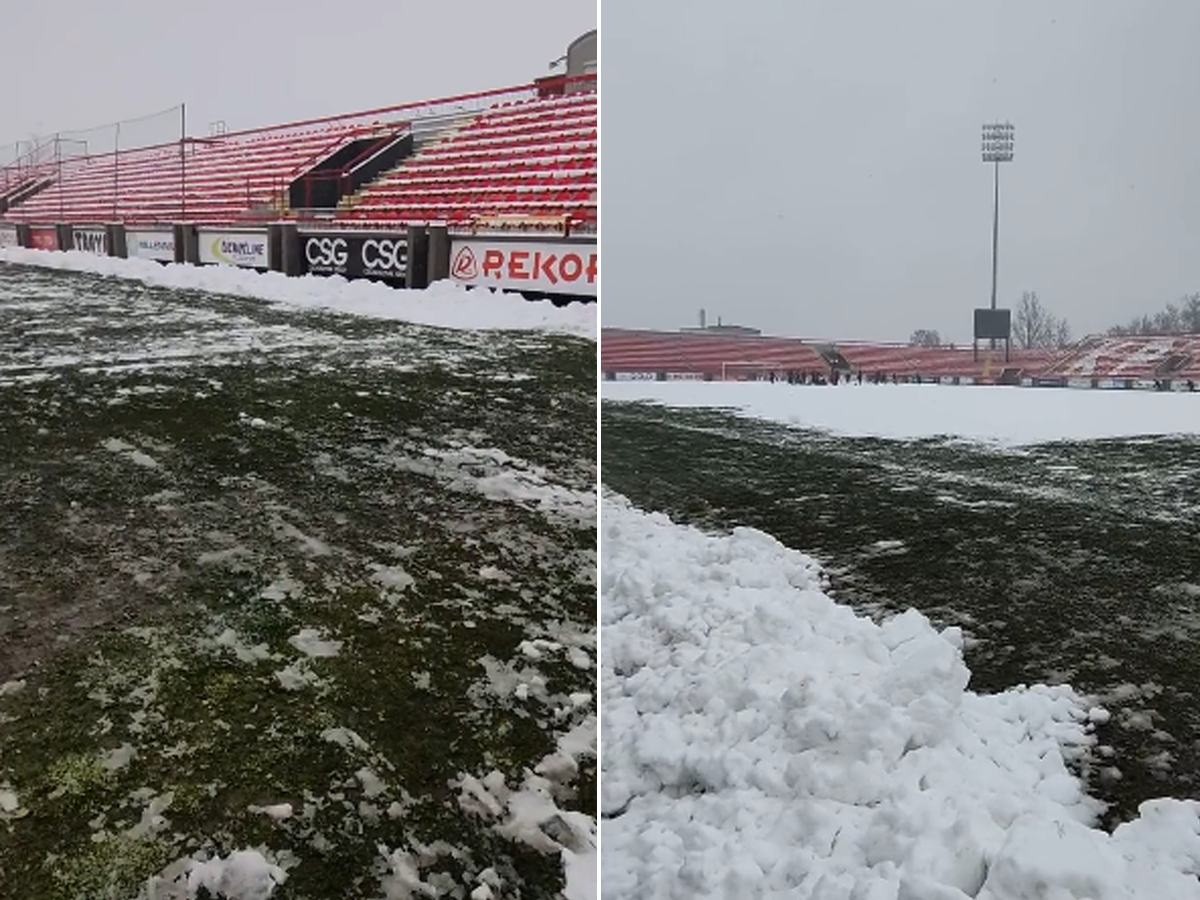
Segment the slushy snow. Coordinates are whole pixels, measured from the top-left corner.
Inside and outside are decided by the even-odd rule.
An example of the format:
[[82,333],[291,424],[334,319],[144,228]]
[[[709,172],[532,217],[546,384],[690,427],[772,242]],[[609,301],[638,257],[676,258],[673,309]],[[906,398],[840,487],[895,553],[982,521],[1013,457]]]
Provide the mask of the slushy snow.
[[631,381],[602,383],[601,397],[611,401],[642,401],[680,408],[723,408],[747,417],[850,436],[914,439],[945,436],[1007,446],[1021,446],[1057,441],[1200,433],[1200,394],[1113,390],[1036,389],[1015,387],[927,385],[875,385],[803,386],[764,382]]
[[88,273],[139,281],[148,285],[248,297],[303,308],[327,310],[443,328],[473,330],[537,330],[597,339],[597,304],[571,304],[560,309],[548,301],[527,301],[518,294],[507,294],[484,288],[469,291],[448,281],[438,282],[423,290],[399,290],[377,282],[362,280],[349,281],[339,276],[290,278],[274,272],[260,273],[253,270],[222,266],[163,265],[149,260],[106,257],[75,251],[47,251],[18,248],[0,248],[0,263],[5,262]]
[[915,609],[879,625],[824,595],[817,563],[759,531],[741,528],[726,536],[707,535],[608,495],[602,504],[602,895],[606,898],[812,898],[816,900],[1027,900],[1200,898],[1200,802],[1165,799],[1143,803],[1139,818],[1107,834],[1095,827],[1101,808],[1067,766],[1092,744],[1089,704],[1068,686],[1017,687],[993,696],[971,692],[958,629],[937,630]]

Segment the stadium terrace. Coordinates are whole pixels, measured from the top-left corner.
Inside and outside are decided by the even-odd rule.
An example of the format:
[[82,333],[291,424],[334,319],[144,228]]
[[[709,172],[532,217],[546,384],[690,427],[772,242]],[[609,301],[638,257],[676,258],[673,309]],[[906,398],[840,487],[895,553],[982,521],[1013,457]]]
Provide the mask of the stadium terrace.
[[236,132],[214,122],[205,138],[189,134],[185,107],[179,107],[179,137],[172,141],[95,153],[90,143],[54,137],[33,140],[0,162],[0,246],[204,265],[227,265],[294,275],[341,275],[419,289],[444,278],[465,286],[485,286],[558,302],[595,300],[597,261],[597,118],[596,33],[591,31],[572,42],[565,57],[566,71],[519,86]]

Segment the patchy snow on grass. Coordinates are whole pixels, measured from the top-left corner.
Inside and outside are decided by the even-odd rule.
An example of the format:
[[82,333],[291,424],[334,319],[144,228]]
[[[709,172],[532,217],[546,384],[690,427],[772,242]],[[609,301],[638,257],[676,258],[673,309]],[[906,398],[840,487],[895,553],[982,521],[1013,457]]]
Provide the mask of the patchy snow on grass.
[[[2,883],[28,881],[27,894],[188,900],[299,896],[503,898],[538,893],[568,860],[553,849],[541,860],[468,816],[445,794],[468,758],[517,782],[536,767],[555,805],[572,810],[594,794],[595,752],[576,725],[594,710],[593,677],[569,665],[572,652],[594,647],[595,552],[581,542],[595,518],[554,513],[557,484],[589,488],[594,474],[594,420],[587,419],[588,344],[539,334],[455,333],[295,312],[226,296],[151,289],[132,283],[0,265],[11,351],[0,359],[0,382],[45,365],[57,385],[3,389],[28,450],[8,498],[44,512],[70,545],[71,592],[55,591],[60,568],[30,539],[12,561],[14,622],[61,600],[27,649],[48,665],[10,666],[4,677],[30,680],[0,686],[0,724],[12,746],[0,762],[0,822]],[[449,471],[420,448],[465,437],[472,447],[517,443],[556,474],[490,450],[453,491],[438,478],[412,477],[392,469],[400,452]],[[508,468],[534,486],[533,497],[478,481]],[[537,393],[490,379],[496,368],[546,387]],[[263,841],[283,841],[304,863],[295,870]],[[491,649],[500,693],[477,661]],[[536,661],[514,650],[523,637],[541,649]],[[416,729],[403,727],[416,702]],[[30,497],[35,486],[55,502]]]
[[351,729],[343,727],[336,727],[322,731],[321,738],[327,742],[335,744],[348,750],[353,749],[362,752],[370,751],[370,745],[358,733]]
[[278,538],[291,540],[297,542],[303,552],[310,557],[321,557],[328,556],[333,552],[328,544],[319,538],[307,534],[300,529],[280,517],[276,516],[272,522],[272,529]]
[[402,566],[396,565],[390,566],[372,563],[370,566],[373,571],[370,580],[386,589],[397,593],[405,591],[415,583],[414,579]]
[[112,438],[105,441],[103,445],[106,450],[115,454],[123,456],[136,465],[146,468],[154,469],[159,467],[159,463],[152,457],[125,441],[116,438]]
[[310,658],[328,658],[338,656],[344,642],[326,638],[320,630],[312,628],[305,628],[288,639],[288,643]]
[[566,882],[565,896],[569,898],[590,898],[596,896],[596,876],[597,840],[595,819],[588,814],[561,809],[558,800],[565,788],[578,774],[580,758],[596,754],[596,718],[592,717],[559,739],[556,751],[546,757],[531,771],[527,770],[519,788],[511,788],[502,773],[495,769],[480,779],[465,772],[450,786],[458,790],[458,801],[463,810],[479,817],[499,836],[518,842],[542,853],[557,853],[562,860]]
[[234,628],[227,628],[214,638],[214,643],[218,646],[233,653],[240,662],[253,663],[278,658],[265,643],[250,645],[244,641]]
[[265,815],[275,821],[283,821],[291,818],[294,814],[294,809],[291,803],[283,803],[267,806],[262,806],[252,805],[247,808],[252,813]]
[[133,745],[126,743],[108,752],[101,760],[101,764],[105,770],[111,773],[119,771],[129,765],[137,756],[137,750]]
[[21,807],[19,799],[15,791],[12,790],[10,786],[5,783],[0,783],[0,815],[6,815],[14,813]]
[[453,443],[450,448],[423,448],[421,459],[407,459],[400,462],[403,468],[438,478],[445,486],[453,490],[478,493],[494,502],[515,504],[539,511],[549,518],[561,520],[573,525],[595,522],[596,504],[594,492],[574,489],[555,482],[553,474],[545,468],[512,456],[499,448],[479,448]]
[[309,659],[305,658],[292,663],[283,669],[275,671],[274,676],[282,688],[289,691],[297,691],[309,689],[324,691],[330,684],[312,669]]

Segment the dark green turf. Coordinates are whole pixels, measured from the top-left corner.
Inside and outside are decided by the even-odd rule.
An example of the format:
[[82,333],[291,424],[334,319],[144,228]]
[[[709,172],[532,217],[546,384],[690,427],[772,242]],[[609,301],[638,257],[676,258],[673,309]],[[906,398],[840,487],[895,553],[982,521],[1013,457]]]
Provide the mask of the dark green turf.
[[[602,481],[643,508],[665,511],[681,521],[723,531],[738,525],[754,526],[820,559],[830,570],[835,597],[879,616],[915,605],[940,625],[962,625],[972,640],[967,653],[975,690],[992,691],[1035,681],[1066,682],[1098,696],[1116,713],[1111,724],[1099,730],[1099,741],[1115,748],[1120,781],[1097,766],[1091,775],[1093,793],[1112,803],[1108,824],[1130,816],[1140,801],[1157,796],[1200,797],[1200,723],[1193,694],[1200,686],[1200,441],[1173,439],[1107,441],[1049,445],[1010,453],[943,441],[904,442],[842,438],[734,417],[724,412],[606,403],[602,406]],[[902,540],[901,548],[873,544]]]
[[[431,867],[467,882],[489,865],[501,873],[512,896],[553,896],[562,883],[561,862],[500,837],[458,806],[451,780],[499,769],[514,787],[595,704],[556,716],[570,693],[594,694],[595,671],[571,663],[572,645],[594,660],[594,523],[483,496],[478,479],[507,469],[473,461],[430,464],[425,449],[496,448],[549,472],[552,483],[587,493],[595,483],[595,344],[574,338],[453,332],[359,318],[282,310],[253,301],[0,265],[0,678],[25,680],[25,690],[0,699],[0,788],[11,785],[27,814],[0,822],[0,897],[129,897],[166,864],[186,854],[264,846],[300,858],[276,898],[378,897],[377,847],[446,841],[462,852]],[[555,637],[565,646],[535,663],[548,688],[524,701],[488,694],[484,658],[523,667],[522,640]],[[320,629],[344,643],[338,656],[305,663],[317,686],[286,691],[274,674],[302,657],[287,641],[302,628]],[[588,759],[560,801],[563,808],[595,811],[595,759]],[[142,789],[172,798],[160,833],[130,837],[149,801]],[[407,590],[392,593],[372,577],[376,567],[396,565],[413,578]],[[273,658],[243,660],[214,640],[226,630]],[[114,773],[103,769],[101,755],[128,743],[138,756]],[[388,785],[381,797],[367,798],[355,773],[367,766]],[[281,824],[247,808],[291,802],[299,815]],[[354,730],[369,748],[343,748],[321,737],[336,727]],[[507,581],[482,576],[489,565],[507,574]]]

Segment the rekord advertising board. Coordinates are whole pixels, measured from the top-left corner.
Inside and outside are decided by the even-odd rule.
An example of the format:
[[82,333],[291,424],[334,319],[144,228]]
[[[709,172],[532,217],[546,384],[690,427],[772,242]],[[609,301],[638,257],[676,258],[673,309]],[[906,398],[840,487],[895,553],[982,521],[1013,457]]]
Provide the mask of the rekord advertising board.
[[32,227],[30,230],[30,245],[32,249],[55,251],[59,249],[58,244],[58,233],[56,227]]
[[265,269],[269,267],[267,235],[265,231],[248,231],[226,232],[201,230],[198,234],[199,254],[199,262],[203,264],[218,264],[230,266]]
[[596,242],[509,241],[479,238],[455,239],[452,245],[450,273],[452,281],[464,285],[488,286],[502,289],[591,296],[597,296],[598,259]]
[[131,231],[126,233],[127,255],[131,258],[137,258],[148,259],[163,262],[173,262],[175,258],[175,247],[174,236],[171,231]]
[[19,246],[18,235],[16,226],[12,225],[0,225],[0,249],[7,248],[14,248]]
[[104,256],[108,254],[107,243],[107,235],[105,229],[74,228],[72,234],[74,249],[85,253]]
[[357,233],[306,233],[301,233],[301,248],[306,272],[319,275],[340,275],[351,279],[364,278],[384,280],[399,280],[405,277],[407,265],[407,237],[401,234]]

